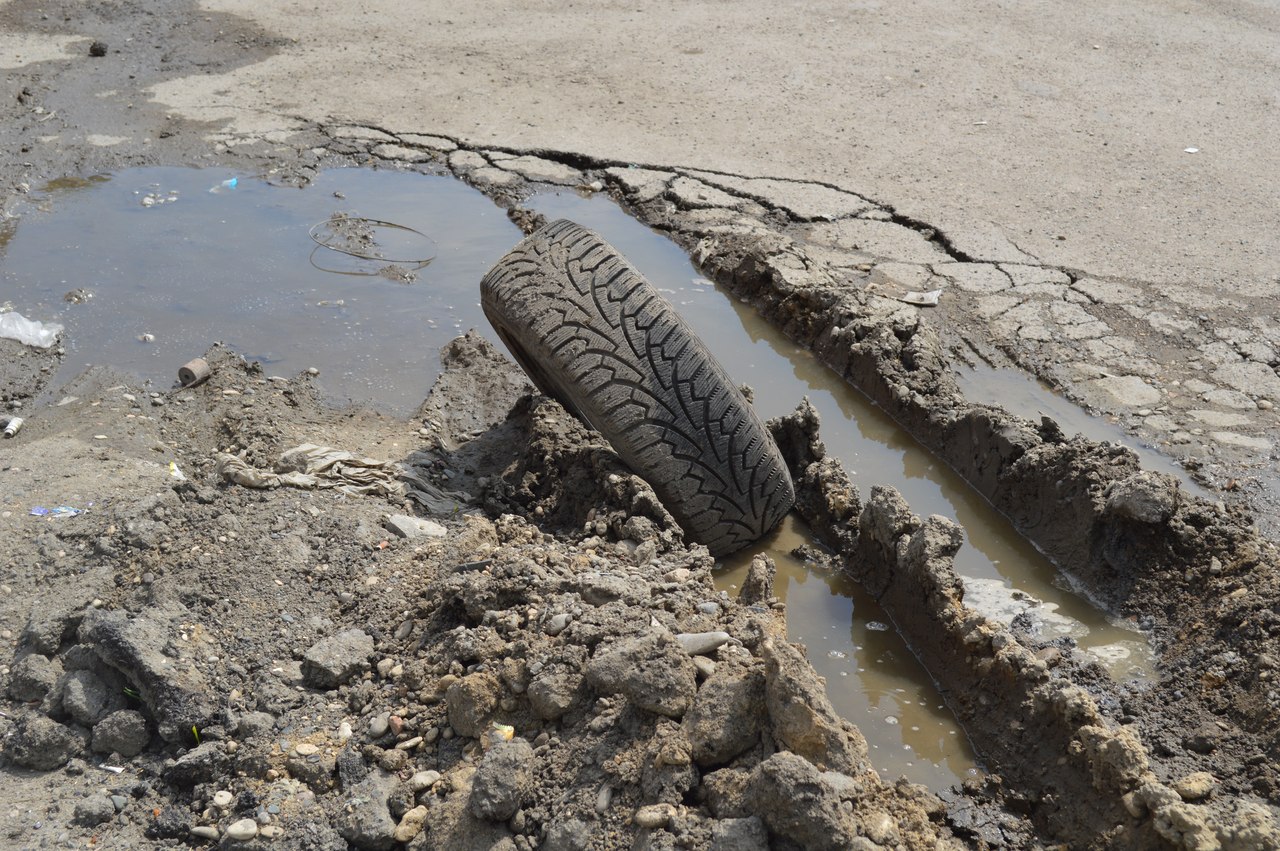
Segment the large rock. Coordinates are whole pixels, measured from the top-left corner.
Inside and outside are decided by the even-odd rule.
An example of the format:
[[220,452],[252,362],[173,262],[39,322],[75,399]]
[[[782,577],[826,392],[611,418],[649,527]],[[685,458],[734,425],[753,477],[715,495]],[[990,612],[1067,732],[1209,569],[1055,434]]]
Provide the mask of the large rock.
[[181,645],[175,639],[182,622],[191,620],[190,612],[176,603],[145,610],[131,620],[124,612],[93,609],[85,614],[78,633],[80,643],[92,645],[100,658],[128,678],[150,710],[161,736],[168,742],[185,743],[190,741],[192,727],[203,728],[213,723],[215,715],[214,691],[190,659],[175,659],[165,655],[162,648]]
[[678,719],[690,708],[696,689],[696,668],[682,646],[670,632],[659,628],[651,628],[643,633],[600,645],[588,664],[587,673],[588,682],[596,691],[606,694],[621,693],[637,706],[648,711]]
[[783,838],[808,851],[843,851],[852,845],[854,838],[853,827],[844,815],[839,794],[823,781],[817,768],[807,760],[794,753],[780,751],[754,768],[748,783],[747,798],[749,809],[763,818],[773,837]]
[[470,810],[477,818],[494,821],[505,821],[514,815],[532,784],[533,774],[533,750],[524,738],[495,744],[485,755],[473,778],[470,800]]
[[318,642],[306,651],[302,664],[303,683],[313,688],[328,689],[336,688],[369,667],[369,660],[374,651],[374,642],[371,636],[359,629],[349,629]]
[[784,641],[769,640],[761,643],[761,654],[765,660],[766,682],[766,700],[773,736],[779,744],[822,767],[850,774],[859,774],[865,769],[867,756],[866,744],[859,733],[836,714],[827,697],[824,686],[816,673],[796,648]]
[[18,702],[33,702],[42,700],[56,685],[63,672],[62,666],[58,661],[39,654],[32,653],[17,661],[12,667],[8,689],[9,696]]
[[397,822],[392,818],[387,801],[395,788],[394,778],[381,771],[374,771],[363,781],[352,788],[346,797],[337,820],[337,827],[341,836],[354,847],[363,851],[385,851],[394,845]]
[[125,708],[125,703],[123,695],[119,688],[113,689],[94,672],[89,670],[76,670],[68,674],[63,687],[62,706],[69,716],[79,723],[88,726],[93,726],[112,713]]
[[51,720],[40,714],[28,713],[18,719],[15,731],[6,744],[6,751],[15,764],[28,768],[45,771],[57,768],[82,752],[86,743],[86,737],[83,732]]
[[114,712],[103,719],[93,728],[91,749],[95,752],[104,754],[117,753],[124,757],[134,757],[144,749],[151,740],[145,717],[138,711],[126,709]]
[[692,747],[692,756],[700,766],[709,767],[724,764],[759,742],[762,720],[765,716],[765,678],[760,669],[721,664],[699,689],[689,710],[683,718],[684,729]]
[[491,720],[499,702],[501,687],[496,677],[488,673],[473,673],[451,684],[446,692],[447,711],[450,724],[457,734],[474,738],[480,736]]

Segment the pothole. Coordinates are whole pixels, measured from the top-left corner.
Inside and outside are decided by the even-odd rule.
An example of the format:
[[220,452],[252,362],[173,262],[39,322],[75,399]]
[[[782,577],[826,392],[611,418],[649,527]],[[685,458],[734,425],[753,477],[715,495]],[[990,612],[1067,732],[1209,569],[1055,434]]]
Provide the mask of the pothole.
[[[110,364],[169,387],[178,366],[218,339],[280,376],[317,368],[326,392],[407,414],[422,401],[439,371],[438,348],[470,327],[488,328],[478,304],[477,283],[488,268],[519,239],[519,231],[490,199],[450,178],[360,169],[325,170],[303,192],[271,185],[270,179],[214,170],[155,168],[47,185],[5,248],[4,292],[27,316],[65,324],[67,356],[50,386],[58,387],[89,364]],[[1066,586],[1051,565],[958,477],[875,407],[781,333],[703,278],[679,247],[640,224],[607,199],[564,193],[535,196],[528,206],[551,217],[569,217],[601,233],[664,293],[735,377],[751,385],[762,417],[789,413],[806,394],[823,417],[823,438],[865,494],[875,482],[896,485],[918,513],[953,516],[966,530],[967,542],[957,560],[972,605],[1002,623],[1029,612],[1044,638],[1069,637],[1121,678],[1143,678],[1150,671],[1150,651],[1141,634],[1109,619]],[[937,690],[874,600],[845,578],[812,569],[790,551],[812,539],[794,519],[760,547],[778,563],[777,595],[787,603],[790,638],[804,643],[838,710],[862,729],[880,771],[941,787],[962,779],[974,768],[973,752]],[[312,237],[318,224],[360,250],[346,253]],[[720,587],[732,590],[749,552],[724,568]],[[390,233],[402,243],[370,247]],[[374,222],[369,229],[346,227],[352,222]],[[419,236],[434,243],[429,258]]]

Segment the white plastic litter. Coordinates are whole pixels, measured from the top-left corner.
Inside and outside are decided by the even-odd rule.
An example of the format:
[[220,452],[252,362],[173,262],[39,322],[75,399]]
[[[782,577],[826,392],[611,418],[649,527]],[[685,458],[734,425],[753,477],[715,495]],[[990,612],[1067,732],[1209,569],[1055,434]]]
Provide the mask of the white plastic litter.
[[44,348],[51,347],[64,328],[60,323],[45,323],[28,319],[15,311],[0,313],[0,338],[13,339],[30,346]]
[[897,299],[900,301],[919,306],[937,306],[943,290],[933,290],[925,292],[910,291]]

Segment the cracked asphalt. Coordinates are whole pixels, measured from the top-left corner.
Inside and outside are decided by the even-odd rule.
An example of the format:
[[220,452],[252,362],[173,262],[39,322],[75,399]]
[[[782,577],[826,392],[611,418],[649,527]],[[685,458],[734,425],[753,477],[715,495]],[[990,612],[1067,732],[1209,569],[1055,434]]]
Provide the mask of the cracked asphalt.
[[[1249,499],[1269,527],[1280,491],[1272,477],[1276,448],[1280,326],[1271,307],[1280,291],[1280,167],[1271,141],[1280,133],[1277,41],[1280,12],[1263,4],[1182,2],[1171,6],[941,4],[618,4],[320,3],[146,2],[132,8],[9,0],[0,5],[0,65],[5,72],[6,211],[34,178],[153,162],[291,160],[332,140],[369,139],[374,158],[414,162],[438,153],[475,184],[501,186],[525,154],[543,154],[532,180],[571,182],[571,167],[645,166],[627,179],[658,176],[651,188],[679,208],[779,210],[809,240],[813,255],[859,283],[893,290],[944,290],[936,318],[960,359],[1021,366],[1183,463],[1228,500]],[[109,45],[105,57],[88,55],[95,38]]]

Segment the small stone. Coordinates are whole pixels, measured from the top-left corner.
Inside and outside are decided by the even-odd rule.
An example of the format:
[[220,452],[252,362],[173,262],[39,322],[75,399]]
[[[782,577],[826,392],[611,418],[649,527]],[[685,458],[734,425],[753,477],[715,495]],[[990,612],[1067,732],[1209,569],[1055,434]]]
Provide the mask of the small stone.
[[668,825],[675,809],[669,804],[655,804],[638,809],[633,816],[633,822],[637,827],[648,830],[664,828]]
[[559,635],[569,625],[572,616],[563,612],[552,617],[547,623],[545,627],[545,631],[548,635],[553,636]]
[[1192,773],[1174,782],[1173,789],[1183,800],[1189,802],[1203,800],[1211,795],[1216,784],[1214,777],[1208,772],[1201,771]]
[[338,738],[341,742],[345,742],[353,737],[353,730],[350,722],[344,721],[340,723],[337,733]]
[[201,839],[214,840],[218,839],[219,835],[219,831],[215,826],[205,825],[201,825],[190,828],[190,835]]
[[428,789],[435,785],[439,780],[441,776],[439,772],[434,770],[428,770],[415,773],[408,782],[409,787],[415,794]]
[[395,747],[399,750],[408,750],[416,747],[424,741],[423,736],[416,736],[399,743]]
[[709,601],[699,604],[697,608],[700,613],[711,615],[719,614],[720,610],[720,604],[714,601]]
[[225,835],[227,839],[234,841],[246,841],[257,836],[259,831],[259,825],[253,818],[243,818],[233,823],[226,828]]
[[212,802],[214,806],[220,809],[226,809],[232,804],[234,797],[230,791],[224,790],[217,790],[212,797]]
[[721,631],[714,632],[692,633],[679,633],[676,638],[690,656],[706,655],[713,652],[732,639],[728,633]]
[[123,811],[128,803],[128,798],[122,795],[112,795],[110,798],[117,812]]
[[278,838],[284,834],[284,830],[280,825],[263,825],[259,830],[258,836],[269,840],[273,840]]
[[1267,399],[1259,399],[1256,404],[1258,409],[1266,411],[1272,410],[1274,407],[1274,403]]
[[316,745],[312,743],[303,742],[296,745],[294,749],[296,753],[304,757],[316,754],[319,752],[320,748]]
[[320,369],[313,367],[309,367],[306,371],[307,374],[314,377],[320,375]]
[[89,47],[89,54],[91,57],[100,58],[106,56],[109,48],[109,45],[105,42],[98,40],[94,40]]
[[406,843],[415,838],[421,831],[428,813],[427,806],[417,806],[405,812],[394,832],[394,837],[397,842]]
[[369,724],[368,730],[370,738],[375,740],[380,738],[388,733],[389,727],[389,715],[383,714],[372,719]]

